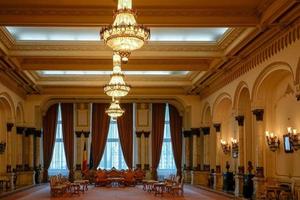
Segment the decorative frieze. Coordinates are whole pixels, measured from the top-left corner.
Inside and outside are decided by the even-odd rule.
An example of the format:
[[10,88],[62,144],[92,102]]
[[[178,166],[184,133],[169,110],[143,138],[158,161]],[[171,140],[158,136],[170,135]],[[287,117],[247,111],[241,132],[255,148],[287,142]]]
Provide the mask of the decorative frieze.
[[186,130],[182,132],[184,133],[183,134],[184,138],[188,138],[192,136],[192,131],[190,130]]
[[24,127],[16,127],[16,131],[17,129],[16,133],[20,135],[24,134],[24,131],[27,129]]

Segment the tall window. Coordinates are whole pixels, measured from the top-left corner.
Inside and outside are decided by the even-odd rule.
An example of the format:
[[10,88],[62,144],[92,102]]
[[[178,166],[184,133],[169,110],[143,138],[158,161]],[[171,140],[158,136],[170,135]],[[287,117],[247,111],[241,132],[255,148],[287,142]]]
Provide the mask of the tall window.
[[53,154],[52,159],[49,170],[48,171],[49,175],[55,175],[61,173],[59,174],[67,175],[68,171],[66,161],[64,146],[63,140],[62,129],[61,109],[60,105],[59,103],[58,109],[58,113],[56,131],[56,136]]
[[128,168],[126,164],[124,159],[120,142],[119,137],[117,122],[113,120],[110,120],[110,124],[108,136],[104,154],[100,163],[100,168],[103,169],[112,169],[110,168],[114,167],[117,169],[126,169]]
[[169,106],[167,103],[166,107],[165,118],[164,135],[162,149],[159,166],[158,167],[158,175],[160,178],[169,176],[171,174],[176,174],[176,169],[173,152],[172,147],[171,139],[170,124],[169,110]]

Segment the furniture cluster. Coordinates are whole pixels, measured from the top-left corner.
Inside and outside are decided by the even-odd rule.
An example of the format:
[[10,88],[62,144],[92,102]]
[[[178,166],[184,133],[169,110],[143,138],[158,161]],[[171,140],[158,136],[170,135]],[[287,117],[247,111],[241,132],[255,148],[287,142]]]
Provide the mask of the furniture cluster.
[[80,195],[80,193],[83,193],[87,191],[89,182],[88,180],[76,180],[72,182],[68,181],[69,180],[61,175],[56,175],[58,176],[51,176],[50,179],[50,184],[51,196],[63,196],[67,194],[70,195]]
[[155,197],[156,196],[159,195],[163,196],[164,192],[169,193],[173,195],[182,195],[183,197],[184,191],[184,178],[179,176],[170,175],[170,177],[162,181],[150,180],[144,180],[143,183],[143,190],[149,192],[154,192]]
[[141,183],[145,176],[145,172],[144,171],[140,169],[132,170],[131,169],[125,170],[118,170],[114,168],[110,169],[112,170],[108,170],[98,169],[98,170],[94,172],[94,182],[95,186],[134,186],[139,183]]

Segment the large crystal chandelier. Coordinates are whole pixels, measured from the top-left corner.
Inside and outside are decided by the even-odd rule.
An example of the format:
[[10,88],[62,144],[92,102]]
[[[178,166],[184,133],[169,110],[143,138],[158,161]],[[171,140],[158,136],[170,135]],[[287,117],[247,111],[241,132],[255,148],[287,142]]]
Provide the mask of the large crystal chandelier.
[[110,116],[112,120],[116,120],[116,118],[121,117],[125,111],[122,109],[121,108],[118,100],[115,100],[113,97],[112,103],[111,103],[109,108],[108,109],[107,108],[105,112]]
[[119,54],[115,52],[113,56],[113,71],[109,84],[105,85],[104,88],[104,92],[109,96],[113,97],[117,97],[117,98],[126,96],[130,90],[130,86],[125,83],[124,79],[124,75],[122,71],[121,70],[121,58]]
[[150,36],[150,30],[142,25],[138,25],[136,21],[136,12],[132,8],[132,0],[118,0],[118,8],[114,15],[114,20],[113,24],[100,30],[100,35],[101,37],[107,45],[115,51],[119,52],[122,58],[122,61],[127,62],[128,58],[132,51],[140,49],[149,38]]

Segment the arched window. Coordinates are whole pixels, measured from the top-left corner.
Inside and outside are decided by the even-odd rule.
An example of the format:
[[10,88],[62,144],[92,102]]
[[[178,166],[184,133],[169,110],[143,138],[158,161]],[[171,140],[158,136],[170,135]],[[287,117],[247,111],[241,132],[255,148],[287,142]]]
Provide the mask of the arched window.
[[162,148],[159,166],[158,167],[158,174],[159,178],[161,178],[169,176],[171,174],[176,174],[176,169],[173,152],[172,147],[171,138],[170,125],[169,106],[167,103],[166,107],[165,118],[164,135]]
[[56,136],[53,153],[52,159],[49,170],[48,171],[49,175],[54,175],[58,174],[67,175],[68,173],[68,171],[66,161],[64,146],[63,140],[62,127],[61,107],[59,103],[58,109],[58,113],[56,131]]
[[125,162],[120,142],[119,137],[117,122],[118,121],[110,120],[110,124],[108,136],[104,154],[100,163],[99,167],[102,169],[112,169],[110,168],[114,167],[117,169],[126,169],[128,168]]

